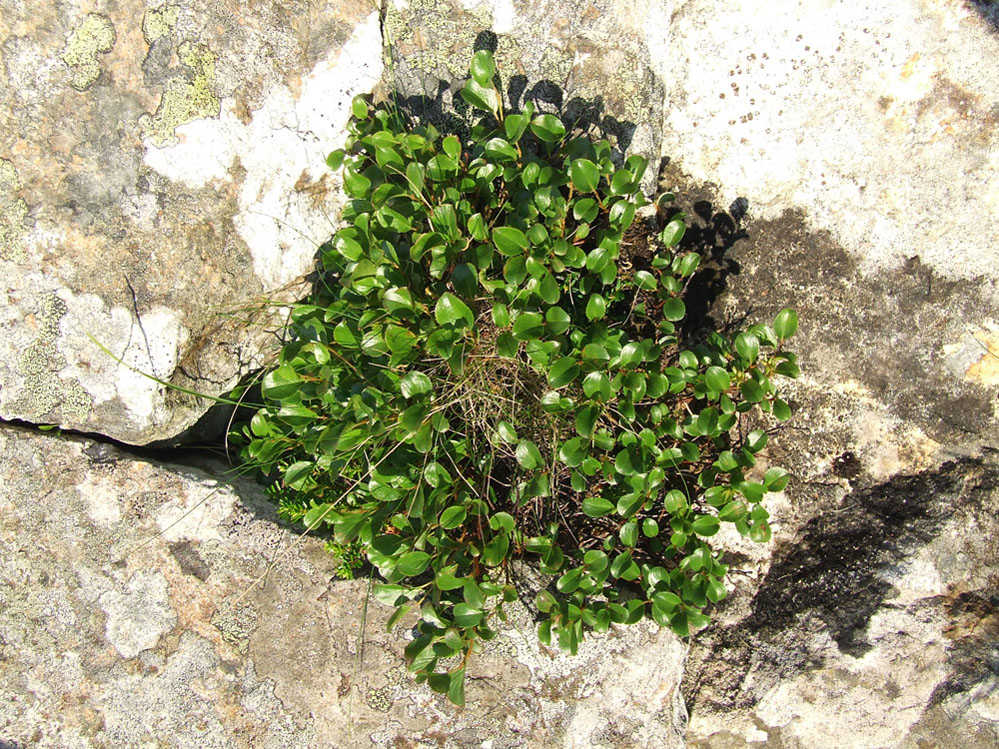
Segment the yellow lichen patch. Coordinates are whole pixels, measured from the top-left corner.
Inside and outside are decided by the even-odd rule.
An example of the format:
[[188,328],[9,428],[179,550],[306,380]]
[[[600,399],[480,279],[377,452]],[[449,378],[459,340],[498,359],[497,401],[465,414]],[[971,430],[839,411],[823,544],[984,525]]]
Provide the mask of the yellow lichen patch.
[[20,262],[26,258],[21,242],[24,231],[23,223],[28,213],[26,202],[17,196],[20,186],[20,181],[12,162],[0,158],[0,260]]
[[193,79],[188,81],[183,77],[176,77],[169,81],[155,115],[143,115],[139,120],[139,125],[154,145],[161,146],[172,140],[177,127],[197,119],[218,116],[220,112],[221,102],[214,90],[216,56],[207,46],[185,41],[178,47],[178,54],[182,63],[193,71]]
[[73,70],[71,85],[79,91],[87,90],[100,76],[100,68],[97,58],[98,54],[110,52],[114,45],[116,38],[114,26],[107,17],[93,13],[88,15],[84,21],[70,36],[61,59]]
[[175,26],[179,16],[180,6],[167,4],[155,9],[150,9],[145,12],[142,25],[143,36],[147,43],[151,45],[160,38],[167,35]]
[[982,354],[980,358],[969,366],[965,374],[966,378],[986,386],[994,386],[999,385],[999,330],[981,331],[974,334],[974,338],[982,346]]

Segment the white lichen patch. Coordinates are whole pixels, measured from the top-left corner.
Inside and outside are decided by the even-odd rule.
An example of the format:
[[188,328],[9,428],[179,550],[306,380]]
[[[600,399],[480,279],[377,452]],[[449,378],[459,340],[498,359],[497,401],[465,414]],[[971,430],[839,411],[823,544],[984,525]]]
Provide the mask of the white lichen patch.
[[172,629],[178,618],[170,605],[166,579],[160,571],[136,572],[122,589],[112,589],[101,595],[99,603],[106,616],[105,637],[125,659],[136,657],[141,651],[156,647],[160,637]]
[[61,59],[72,69],[71,85],[79,91],[85,91],[96,82],[100,74],[100,65],[98,61],[98,54],[111,52],[116,39],[116,33],[113,25],[107,17],[91,12],[77,29],[72,32],[68,39]]
[[271,90],[248,124],[236,115],[236,101],[225,99],[217,119],[199,120],[177,127],[177,144],[164,146],[154,139],[146,144],[145,164],[172,180],[196,189],[213,180],[232,180],[230,169],[237,160],[245,174],[239,193],[239,211],[233,223],[252,253],[254,270],[266,288],[278,289],[309,270],[317,246],[334,231],[330,220],[336,205],[317,206],[313,196],[295,191],[304,173],[315,183],[326,173],[325,154],[343,144],[352,96],[372,90],[382,75],[382,47],[377,13],[373,13],[357,27],[349,40],[303,77],[298,95],[282,84]]
[[[180,322],[177,312],[166,307],[156,307],[137,316],[134,311],[121,306],[108,307],[100,297],[92,294],[74,295],[67,290],[59,293],[69,311],[61,321],[58,349],[66,363],[59,376],[78,381],[97,405],[117,397],[125,406],[132,421],[139,428],[165,423],[170,417],[169,409],[164,401],[165,388],[151,377],[168,380],[173,374],[178,362],[178,352],[188,338],[187,330]],[[103,351],[90,337],[91,335],[109,350],[114,357]]]

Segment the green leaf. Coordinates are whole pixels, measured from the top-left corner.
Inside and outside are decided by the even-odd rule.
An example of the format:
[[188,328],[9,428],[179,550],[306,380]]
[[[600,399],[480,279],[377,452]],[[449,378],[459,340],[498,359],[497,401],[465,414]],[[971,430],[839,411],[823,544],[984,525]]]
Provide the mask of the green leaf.
[[518,157],[517,151],[509,142],[499,136],[486,141],[482,146],[487,157],[496,161],[515,161]]
[[485,563],[489,566],[499,566],[506,558],[509,550],[510,540],[508,535],[504,533],[499,533],[482,549],[482,557]]
[[635,520],[631,520],[623,525],[619,531],[619,537],[622,543],[628,547],[634,547],[637,542],[638,534],[638,525]]
[[573,216],[579,221],[590,223],[596,218],[599,208],[596,200],[589,198],[584,198],[575,201],[573,205]]
[[400,380],[400,390],[404,397],[408,399],[420,394],[427,393],[432,391],[432,385],[428,376],[422,372],[414,371],[410,371]]
[[657,278],[647,271],[640,270],[635,273],[634,279],[636,286],[641,289],[646,290],[655,290],[658,285]]
[[588,441],[581,437],[576,437],[570,439],[563,443],[559,450],[559,459],[569,467],[578,467],[588,455]]
[[505,442],[509,444],[512,444],[518,441],[517,433],[513,426],[505,421],[498,421],[496,428],[497,435]]
[[556,142],[562,139],[566,132],[565,128],[561,121],[558,117],[550,114],[543,114],[534,118],[531,122],[530,127],[532,131],[540,140],[548,142]]
[[551,307],[546,310],[545,318],[549,332],[554,335],[561,335],[567,331],[570,323],[570,318],[567,312],[559,307]]
[[761,521],[759,522],[755,522],[750,528],[749,535],[752,541],[759,543],[767,543],[771,538],[771,530],[769,526],[766,522]]
[[538,285],[538,294],[547,304],[552,305],[557,304],[560,298],[560,293],[559,284],[551,273],[545,272]]
[[298,461],[289,466],[285,469],[284,480],[285,485],[293,489],[297,490],[302,488],[310,476],[316,464],[311,461]]
[[532,441],[521,439],[515,451],[516,458],[521,467],[530,470],[538,468],[544,465],[543,457],[535,444]]
[[447,692],[448,700],[453,704],[460,707],[465,705],[465,691],[464,687],[465,681],[465,667],[462,666],[449,673],[449,686]]
[[717,517],[709,515],[700,515],[692,522],[691,527],[694,533],[703,536],[711,536],[716,534],[720,528],[720,524]]
[[480,623],[484,615],[482,610],[467,603],[459,603],[455,605],[452,613],[455,624],[461,627],[474,627]]
[[414,309],[414,304],[410,290],[406,288],[392,287],[385,291],[383,298],[383,305],[390,314],[400,310],[410,310]]
[[733,500],[722,507],[719,511],[718,516],[719,520],[727,522],[737,522],[746,516],[747,512],[747,508],[744,502],[740,500]]
[[548,381],[551,387],[558,389],[564,387],[574,381],[580,372],[579,366],[575,360],[569,357],[564,357],[554,362],[549,370],[548,377]]
[[596,405],[589,405],[581,407],[576,413],[575,420],[576,432],[583,437],[589,437],[592,435],[600,410]]
[[705,383],[710,390],[717,392],[725,392],[730,386],[731,382],[730,377],[727,371],[721,367],[715,366],[710,366],[705,373]]
[[493,303],[492,314],[493,323],[499,328],[503,328],[509,326],[510,322],[509,313],[507,307],[499,302]]
[[498,336],[496,342],[496,351],[499,356],[510,358],[516,358],[518,354],[519,345],[512,333],[506,332]]
[[611,195],[622,195],[634,192],[634,176],[629,170],[619,170],[613,176],[611,182]]
[[785,401],[779,398],[774,398],[772,405],[772,410],[774,417],[783,422],[791,418],[792,414],[790,407]]
[[371,187],[371,180],[362,174],[354,171],[349,168],[344,172],[344,184],[347,194],[351,197],[361,199],[366,197]]
[[765,473],[763,482],[768,492],[778,492],[783,490],[787,485],[789,481],[789,474],[785,469],[778,467],[769,468]]
[[556,583],[556,587],[560,592],[568,594],[572,592],[578,588],[584,572],[583,568],[575,568],[568,571],[561,576]]
[[303,383],[297,372],[288,364],[283,364],[265,375],[262,381],[261,388],[262,395],[266,398],[282,401],[300,390]]
[[477,275],[473,266],[467,263],[461,263],[452,270],[451,281],[456,291],[463,296],[469,298],[474,297],[478,289]]
[[467,513],[465,508],[461,506],[450,506],[441,513],[440,520],[441,526],[450,530],[458,527],[464,522]]
[[599,182],[600,174],[598,166],[588,159],[575,159],[571,164],[569,172],[572,183],[576,190],[582,193],[589,193],[595,191]]
[[504,130],[507,137],[510,142],[515,143],[521,138],[528,125],[528,120],[523,114],[509,114],[504,120]]
[[513,532],[515,525],[515,521],[512,515],[503,511],[493,514],[489,521],[489,526],[494,530],[509,533]]
[[340,169],[344,161],[345,151],[342,149],[338,149],[333,151],[327,156],[326,161],[327,165],[331,170],[336,171]]
[[352,113],[354,117],[360,120],[367,118],[369,111],[368,105],[362,95],[358,95],[353,98],[351,106],[352,108]]
[[795,311],[786,307],[777,314],[774,324],[774,330],[779,340],[783,341],[793,336],[797,329],[798,325],[798,320]]
[[539,337],[542,333],[544,324],[543,319],[540,314],[533,312],[522,312],[513,323],[513,336],[519,340],[525,340]]
[[582,509],[585,514],[590,517],[601,517],[609,514],[614,511],[615,505],[609,501],[601,497],[588,497],[583,499],[582,504]]
[[691,252],[678,256],[674,264],[674,271],[677,276],[684,278],[690,275],[695,271],[699,264],[701,259],[701,255]]
[[477,83],[483,86],[489,86],[495,73],[495,65],[491,51],[487,50],[478,50],[472,57],[469,69],[471,75]]
[[735,338],[735,348],[740,357],[750,363],[754,362],[758,356],[760,348],[760,343],[756,336],[751,333],[746,332],[742,332]]
[[425,571],[430,562],[431,558],[428,553],[421,551],[411,551],[401,556],[398,561],[396,567],[399,573],[406,577],[410,577],[419,575]]
[[653,518],[645,518],[642,523],[641,529],[644,536],[648,538],[655,538],[659,533],[659,526],[657,521]]
[[497,113],[499,108],[499,97],[495,88],[490,85],[484,85],[473,79],[469,79],[461,90],[460,94],[472,107],[488,113]]
[[435,308],[435,318],[440,325],[454,323],[461,321],[468,327],[474,327],[474,318],[472,313],[468,306],[456,296],[447,291],[439,298]]
[[583,379],[583,389],[586,396],[590,398],[598,398],[601,400],[606,401],[610,399],[612,393],[610,381],[606,373],[602,372],[591,372]]
[[663,317],[667,320],[675,322],[681,320],[686,314],[686,310],[684,302],[678,298],[669,298],[664,301],[662,309]]
[[674,489],[667,493],[664,499],[664,506],[668,513],[672,515],[676,515],[684,511],[687,506],[687,501],[685,495],[679,490]]
[[664,245],[668,248],[676,246],[682,238],[685,232],[686,227],[682,219],[674,219],[668,223],[661,233],[660,238]]
[[527,238],[523,232],[515,227],[505,226],[499,226],[494,229],[492,234],[493,242],[500,253],[509,256],[521,255],[528,246],[528,242]]
[[597,320],[601,319],[605,316],[607,304],[603,296],[599,294],[591,294],[588,300],[585,311],[587,318],[591,320]]
[[483,242],[488,239],[488,228],[484,218],[481,213],[475,213],[468,218],[467,223],[467,227],[469,232],[476,241]]

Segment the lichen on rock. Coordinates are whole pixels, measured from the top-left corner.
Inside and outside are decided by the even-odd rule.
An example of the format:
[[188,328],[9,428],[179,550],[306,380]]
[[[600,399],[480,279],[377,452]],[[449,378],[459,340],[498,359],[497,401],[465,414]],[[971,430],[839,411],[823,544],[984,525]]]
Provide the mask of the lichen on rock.
[[143,36],[147,44],[151,45],[157,40],[169,34],[176,25],[180,12],[180,5],[167,4],[154,9],[149,9],[144,13],[142,26]]
[[180,60],[192,73],[191,80],[178,76],[170,79],[156,112],[152,115],[147,114],[140,117],[138,124],[148,138],[158,147],[172,141],[177,127],[197,119],[216,117],[220,114],[221,102],[215,91],[215,72],[216,55],[205,45],[185,40],[179,46],[177,50]]
[[37,319],[37,338],[24,349],[18,361],[17,369],[26,381],[20,399],[22,408],[36,418],[43,417],[58,408],[73,420],[85,421],[92,406],[92,399],[77,380],[59,377],[59,372],[67,363],[56,347],[60,320],[67,314],[67,305],[57,294],[51,292],[42,299],[42,313]]
[[13,163],[5,159],[0,159],[0,261],[5,260],[15,262],[22,262],[26,256],[22,243],[24,232],[24,222],[28,214],[27,203],[16,194],[21,188],[20,180]]
[[98,54],[111,52],[116,40],[116,31],[110,20],[104,15],[91,12],[77,29],[70,35],[61,59],[73,70],[71,85],[79,91],[86,91],[96,82],[100,75],[100,65],[98,61]]

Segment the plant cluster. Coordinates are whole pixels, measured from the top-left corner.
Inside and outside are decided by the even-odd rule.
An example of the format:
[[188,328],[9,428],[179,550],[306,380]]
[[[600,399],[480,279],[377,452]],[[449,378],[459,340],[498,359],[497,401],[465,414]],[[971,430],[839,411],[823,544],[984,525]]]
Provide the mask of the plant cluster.
[[242,456],[282,486],[284,514],[331,536],[338,550],[357,544],[384,582],[374,587],[376,599],[395,607],[390,629],[410,610],[419,613],[415,636],[404,649],[411,672],[462,705],[467,658],[495,635],[496,622],[520,592],[511,582],[517,560],[534,566],[548,582],[533,599],[541,642],[574,653],[585,633],[649,618],[683,636],[709,622],[704,607],[725,597],[726,566],[709,541],[725,522],[760,543],[771,538],[763,496],[784,488],[789,477],[784,469],[753,470],[768,432],[747,428],[744,416],[755,410],[786,421],[791,409],[778,395],[774,377],[798,375],[795,356],[783,347],[798,325],[790,309],[731,338],[712,332],[699,344],[683,349],[675,327],[685,316],[684,292],[702,257],[680,248],[685,226],[683,213],[657,220],[672,195],[650,206],[640,188],[647,160],[635,154],[616,167],[608,142],[573,136],[558,116],[525,106],[505,113],[491,54],[476,52],[461,97],[479,114],[464,139],[409,120],[395,105],[355,98],[346,147],[329,155],[329,167],[341,171],[349,202],[342,215],[344,225],[321,251],[320,283],[312,299],[292,309],[289,340],[261,383],[264,405],[240,431]]

